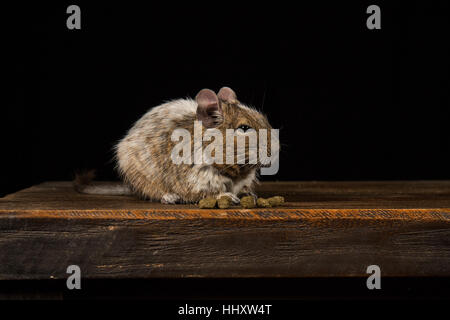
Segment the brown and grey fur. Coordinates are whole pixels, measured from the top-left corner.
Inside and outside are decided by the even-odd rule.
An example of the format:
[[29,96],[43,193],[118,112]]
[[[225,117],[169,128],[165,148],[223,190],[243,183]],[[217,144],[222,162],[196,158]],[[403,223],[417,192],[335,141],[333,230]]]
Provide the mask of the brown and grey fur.
[[[257,170],[260,165],[240,164],[229,165],[225,164],[174,164],[170,156],[174,146],[178,143],[171,140],[172,132],[178,128],[187,129],[193,138],[194,126],[194,121],[201,120],[203,124],[203,131],[209,128],[216,128],[222,131],[224,139],[224,148],[225,152],[225,129],[236,129],[242,125],[246,125],[256,130],[272,128],[266,117],[259,112],[240,103],[231,89],[223,87],[217,95],[212,91],[207,89],[201,90],[195,100],[189,99],[182,99],[171,101],[156,107],[147,112],[141,119],[137,121],[127,134],[116,146],[116,157],[118,169],[125,183],[135,193],[147,199],[156,200],[166,203],[185,203],[196,202],[207,196],[219,197],[223,195],[229,195],[235,202],[239,202],[238,195],[243,193],[252,194],[257,180]],[[235,158],[245,156],[248,160],[248,150],[237,154]],[[191,146],[193,152],[193,139],[191,139]]]

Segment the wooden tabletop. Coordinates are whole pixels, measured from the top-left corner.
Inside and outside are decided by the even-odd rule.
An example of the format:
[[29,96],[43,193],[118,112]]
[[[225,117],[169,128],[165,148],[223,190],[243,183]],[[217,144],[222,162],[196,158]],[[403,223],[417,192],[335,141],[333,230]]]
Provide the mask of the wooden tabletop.
[[366,276],[366,267],[376,263],[386,276],[450,276],[450,181],[409,181],[367,182],[265,182],[258,187],[258,196],[284,195],[287,202],[281,207],[246,209],[236,206],[229,209],[200,209],[194,205],[165,205],[125,196],[95,196],[75,193],[70,182],[47,182],[0,198],[0,279],[50,279],[67,277],[66,268],[71,264],[78,264],[87,278],[215,277],[343,277]]
[[[64,212],[74,212],[107,211],[111,210],[111,214],[122,211],[133,212],[140,212],[144,211],[161,212],[201,213],[207,216],[214,212],[220,213],[219,217],[227,217],[221,213],[234,212],[267,212],[271,213],[308,212],[351,212],[345,209],[371,209],[375,212],[398,212],[399,215],[406,212],[421,211],[426,215],[431,212],[449,212],[445,209],[450,208],[450,181],[409,181],[367,182],[269,182],[261,183],[257,189],[258,196],[267,197],[278,195],[283,195],[287,202],[280,207],[268,209],[259,209],[245,210],[239,206],[234,206],[228,210],[201,210],[195,205],[171,205],[154,202],[144,201],[132,196],[111,196],[78,194],[74,189],[71,182],[46,182],[0,198],[0,213],[15,212],[27,213],[38,212],[42,214],[55,211]],[[117,182],[97,182],[109,184]],[[378,216],[383,219],[383,214]]]

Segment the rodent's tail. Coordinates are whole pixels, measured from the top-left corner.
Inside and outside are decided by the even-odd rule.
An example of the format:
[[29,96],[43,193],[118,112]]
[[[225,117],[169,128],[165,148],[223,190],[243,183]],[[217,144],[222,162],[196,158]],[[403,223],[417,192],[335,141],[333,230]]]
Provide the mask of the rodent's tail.
[[75,174],[75,178],[73,182],[74,187],[77,192],[85,194],[104,195],[132,195],[133,193],[131,189],[126,185],[121,183],[101,182],[93,182],[95,175],[95,170],[91,170]]

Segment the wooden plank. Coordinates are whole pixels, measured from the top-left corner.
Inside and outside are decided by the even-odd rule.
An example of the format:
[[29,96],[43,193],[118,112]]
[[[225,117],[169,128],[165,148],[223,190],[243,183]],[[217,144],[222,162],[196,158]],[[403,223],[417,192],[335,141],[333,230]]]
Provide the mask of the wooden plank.
[[[450,208],[450,181],[402,181],[380,182],[374,182],[266,182],[261,184],[258,189],[258,195],[263,196],[284,195],[288,203],[282,208],[292,208],[321,209],[334,208],[338,209],[353,208],[360,209],[364,208],[379,209],[383,208],[390,209],[401,208]],[[63,209],[85,210],[90,209],[111,209],[115,210],[122,209],[126,210],[155,208],[174,209],[180,209],[197,208],[193,205],[167,205],[139,200],[133,197],[121,196],[106,196],[86,195],[75,193],[70,182],[48,182],[28,188],[0,199],[0,210]]]
[[66,267],[72,264],[79,264],[84,278],[237,277],[349,277],[366,276],[367,265],[378,264],[384,276],[450,276],[450,181],[419,181],[415,182],[275,182],[262,184],[258,191],[262,196],[283,194],[288,201],[283,207],[266,209],[199,210],[193,205],[169,206],[128,197],[90,196],[75,193],[69,182],[50,182],[29,188],[0,199],[0,279],[40,279],[67,278]]

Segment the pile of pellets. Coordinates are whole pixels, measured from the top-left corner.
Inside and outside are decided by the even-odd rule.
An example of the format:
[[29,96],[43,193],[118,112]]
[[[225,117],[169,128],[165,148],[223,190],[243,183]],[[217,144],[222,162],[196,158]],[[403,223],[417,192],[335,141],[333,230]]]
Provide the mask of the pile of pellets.
[[[267,208],[281,206],[284,202],[284,197],[280,196],[276,196],[268,198],[256,198],[252,196],[245,196],[240,199],[240,206],[247,209],[259,207],[260,208]],[[208,197],[200,200],[198,204],[199,208],[206,209],[212,209],[217,207],[223,209],[229,208],[233,205],[231,197],[223,196],[218,199],[212,197]]]

